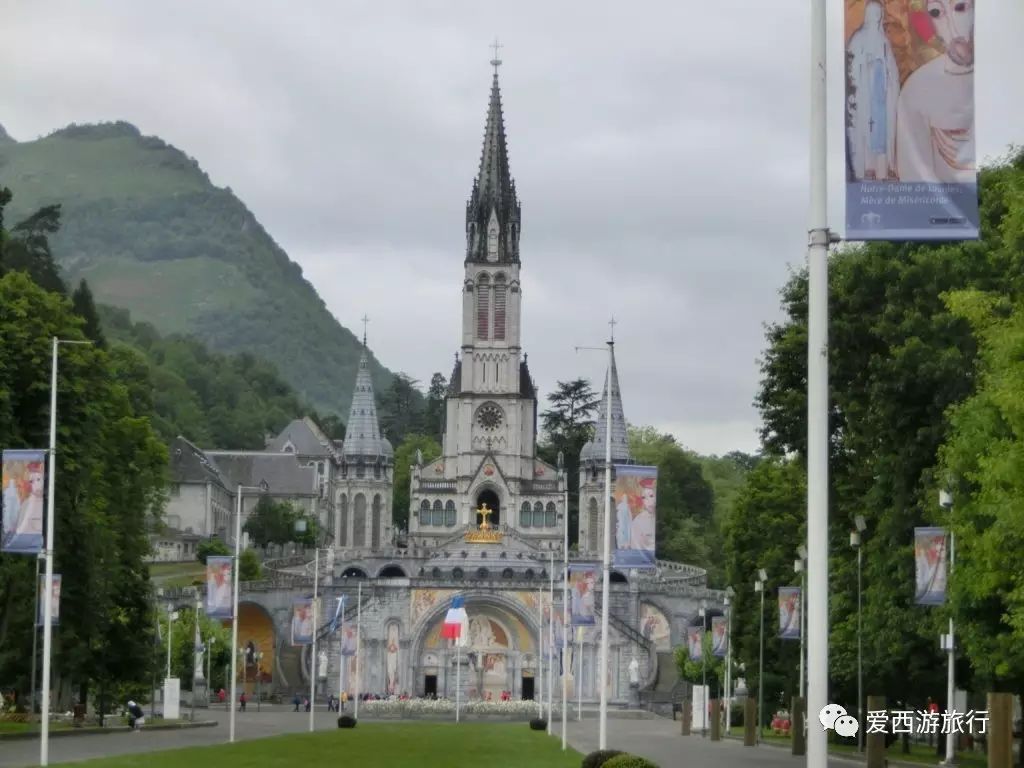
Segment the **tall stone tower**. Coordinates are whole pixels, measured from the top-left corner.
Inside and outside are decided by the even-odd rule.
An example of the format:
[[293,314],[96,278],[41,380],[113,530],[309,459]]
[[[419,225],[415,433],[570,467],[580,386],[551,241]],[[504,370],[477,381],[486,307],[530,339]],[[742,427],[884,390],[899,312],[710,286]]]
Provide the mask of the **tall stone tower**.
[[492,512],[489,523],[514,527],[528,540],[560,540],[560,516],[564,481],[555,467],[536,459],[537,397],[521,345],[520,223],[521,208],[510,172],[497,68],[499,61],[495,60],[479,168],[465,210],[466,248],[462,289],[461,358],[457,357],[448,392],[442,457],[425,466],[418,464],[412,471],[410,533],[441,538],[452,535],[455,528],[477,523],[476,510],[485,504]]
[[392,498],[394,453],[390,442],[381,435],[368,360],[365,334],[354,391],[341,452],[342,458],[336,486],[338,515],[336,519],[335,546],[340,549],[363,550],[377,550],[392,543]]

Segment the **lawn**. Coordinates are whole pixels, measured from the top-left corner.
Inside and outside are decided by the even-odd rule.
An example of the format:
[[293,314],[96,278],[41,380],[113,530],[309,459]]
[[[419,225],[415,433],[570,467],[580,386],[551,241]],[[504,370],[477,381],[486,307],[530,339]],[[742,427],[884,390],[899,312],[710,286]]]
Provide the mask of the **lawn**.
[[[935,747],[918,742],[912,742],[910,746],[910,753],[903,753],[902,743],[898,740],[893,742],[885,752],[889,760],[928,765],[936,765],[940,759],[936,756]],[[984,768],[987,764],[987,758],[983,753],[977,752],[958,751],[957,756],[958,764],[969,768]],[[791,744],[790,737],[776,734],[765,728],[762,737],[764,741],[787,746]],[[855,753],[857,749],[855,745],[840,743],[829,743],[828,748],[830,753],[841,755]],[[734,726],[733,735],[742,734],[742,730]],[[944,742],[945,736],[940,736]]]
[[308,734],[296,734],[224,745],[120,756],[79,763],[90,768],[193,768],[198,765],[229,765],[233,768],[285,768],[339,764],[372,766],[376,768],[476,768],[480,766],[500,766],[504,768],[578,768],[583,756],[570,749],[562,753],[560,740],[541,731],[531,731],[526,723],[501,724],[416,722],[412,723],[360,723],[356,729],[339,729]]
[[150,575],[154,584],[166,587],[176,587],[191,586],[194,580],[202,580],[205,576],[205,566],[197,560],[190,562],[160,563],[153,563],[149,565]]

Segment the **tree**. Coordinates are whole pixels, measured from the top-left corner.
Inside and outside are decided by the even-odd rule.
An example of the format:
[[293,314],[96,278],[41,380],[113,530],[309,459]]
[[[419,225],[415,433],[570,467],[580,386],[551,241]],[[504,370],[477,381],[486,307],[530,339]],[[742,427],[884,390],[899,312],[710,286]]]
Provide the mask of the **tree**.
[[414,463],[417,451],[421,452],[425,461],[430,461],[441,455],[441,446],[433,437],[416,433],[407,435],[405,440],[395,449],[393,495],[393,518],[395,527],[400,530],[408,530],[410,507],[410,495],[411,467]]
[[592,437],[595,415],[600,402],[587,379],[580,378],[574,380],[557,382],[555,391],[547,396],[551,407],[540,415],[544,438],[538,448],[538,455],[550,464],[557,464],[558,454],[563,454],[569,495],[569,521],[570,543],[575,543],[578,534],[580,453],[584,445]]
[[225,542],[219,539],[208,539],[199,543],[197,547],[197,559],[205,565],[209,556],[226,556],[232,553]]
[[91,290],[83,278],[71,296],[73,309],[84,321],[83,331],[87,337],[101,347],[106,347],[106,341],[101,328],[100,320]]
[[[955,493],[952,520],[956,550],[956,564],[950,583],[950,605],[956,617],[957,639],[965,651],[979,683],[995,691],[1007,691],[1024,697],[1024,575],[1019,554],[1024,544],[1024,480],[1019,469],[1024,458],[1024,300],[1012,304],[998,294],[966,291],[952,293],[946,300],[955,314],[968,320],[981,341],[978,387],[973,395],[950,411],[951,434],[943,448],[940,474]],[[936,525],[949,526],[948,512],[943,511],[932,519]]]
[[[13,227],[0,241],[0,274],[10,271],[25,271],[35,283],[45,290],[66,295],[66,289],[51,251],[48,237],[60,228],[61,205],[50,205],[39,210]],[[5,206],[12,198],[10,191],[4,188],[0,197],[0,207]]]
[[262,577],[262,567],[259,557],[255,551],[251,549],[246,549],[241,554],[239,568],[239,579],[242,581],[259,581]]
[[[261,495],[257,504],[243,528],[255,545],[264,548],[271,544],[281,544],[293,542],[315,546],[316,536],[315,521],[307,517],[288,502],[276,501],[268,495]],[[303,533],[296,530],[296,524],[300,519],[306,521],[306,529]]]
[[439,440],[444,432],[445,414],[445,405],[448,386],[446,379],[440,372],[434,372],[426,397],[422,429],[423,433]]
[[420,429],[422,418],[422,396],[417,387],[418,381],[401,372],[396,374],[381,400],[380,407],[382,428],[393,444],[400,444],[407,435]]

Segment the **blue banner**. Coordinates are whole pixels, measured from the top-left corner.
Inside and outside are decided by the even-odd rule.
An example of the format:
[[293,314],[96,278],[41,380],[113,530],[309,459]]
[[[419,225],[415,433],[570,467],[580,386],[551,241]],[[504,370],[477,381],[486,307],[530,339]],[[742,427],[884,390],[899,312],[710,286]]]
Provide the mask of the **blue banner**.
[[613,489],[613,499],[615,507],[615,545],[613,553],[613,565],[618,568],[653,569],[656,565],[655,543],[656,517],[657,466],[615,465],[615,483]]
[[974,3],[955,0],[913,0],[902,6],[877,0],[848,0],[845,4],[846,101],[846,240],[958,240],[979,238],[979,221],[974,112]]
[[2,527],[0,531],[0,551],[7,553],[36,555],[43,549],[45,520],[46,450],[4,450],[2,456],[2,468],[0,494],[2,501]]

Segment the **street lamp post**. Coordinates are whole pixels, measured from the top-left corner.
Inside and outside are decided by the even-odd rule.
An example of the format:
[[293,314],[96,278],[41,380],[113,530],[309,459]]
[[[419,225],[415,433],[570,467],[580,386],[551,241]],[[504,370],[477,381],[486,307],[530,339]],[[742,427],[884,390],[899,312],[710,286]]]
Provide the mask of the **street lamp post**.
[[761,727],[763,715],[763,678],[764,656],[764,595],[767,578],[766,570],[762,568],[758,572],[758,579],[755,583],[755,591],[760,593],[759,667],[758,676],[758,697],[757,720],[757,743],[761,741]]
[[724,601],[727,614],[727,635],[725,681],[726,717],[725,730],[728,736],[731,732],[731,710],[732,688],[732,639],[731,635],[732,613],[731,600],[735,593],[734,589],[729,585],[726,590]]
[[213,648],[216,641],[216,637],[211,635],[207,643],[207,695],[209,699],[209,692],[212,685],[212,666]]
[[804,627],[806,590],[805,567],[807,556],[807,547],[801,544],[798,548],[798,557],[794,562],[794,571],[800,574],[800,647],[798,696],[804,700],[805,666],[805,634]]
[[86,345],[94,342],[85,340],[63,340],[53,336],[52,343],[49,442],[49,465],[47,475],[48,484],[46,518],[46,535],[44,543],[45,573],[43,603],[43,654],[42,667],[40,766],[48,766],[49,726],[51,671],[52,628],[53,601],[52,588],[55,553],[55,491],[56,459],[56,437],[58,354],[60,344]]
[[[857,670],[858,722],[864,723],[863,710],[863,683],[862,658],[862,535],[866,527],[865,518],[861,515],[856,515],[855,520],[856,531],[851,532],[850,539],[851,546],[857,550],[857,641],[858,653]],[[858,751],[863,751],[864,747],[863,729],[858,728]]]
[[257,696],[257,711],[261,712],[261,694],[262,672],[262,660],[264,655],[262,651],[258,651],[255,655],[256,666]]
[[241,521],[243,506],[243,493],[249,492],[262,493],[264,489],[258,486],[248,486],[238,485],[236,493],[235,528],[235,549],[232,575],[233,579],[233,586],[231,654],[229,717],[229,743],[233,743],[235,739],[235,731],[237,691],[237,656],[235,651],[238,647],[239,591],[239,578],[241,547]]
[[[949,630],[945,644],[948,654],[947,699],[947,712],[954,712],[955,680],[955,647],[954,622],[951,614],[949,620]],[[945,765],[955,765],[956,735],[956,729],[950,727],[947,737]],[[949,575],[947,579],[947,584],[951,583],[955,560],[955,542],[951,523],[949,531]],[[939,496],[939,505],[950,513],[950,524],[952,521],[953,497],[949,490],[941,490]]]
[[[172,643],[172,629],[173,623],[177,618],[177,613],[175,612],[173,603],[168,603],[167,607],[168,617],[168,632],[167,655],[167,668],[166,677],[170,679],[171,675]],[[166,712],[163,716],[166,717]]]
[[706,633],[706,601],[702,599],[699,611],[699,616],[701,620],[701,648],[702,670],[702,691],[703,712],[701,717],[702,729],[702,737],[706,737],[709,706],[706,671],[707,657],[705,645]]

